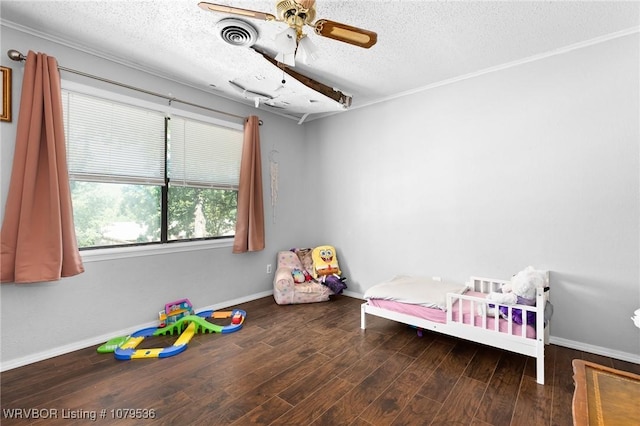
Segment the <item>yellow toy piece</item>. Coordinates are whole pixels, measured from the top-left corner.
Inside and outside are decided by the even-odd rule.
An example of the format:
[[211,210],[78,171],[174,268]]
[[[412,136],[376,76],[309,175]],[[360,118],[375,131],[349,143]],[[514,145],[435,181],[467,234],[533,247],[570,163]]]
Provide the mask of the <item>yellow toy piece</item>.
[[143,341],[145,337],[139,336],[137,337],[131,337],[119,347],[122,349],[134,349]]
[[[208,333],[232,333],[242,328],[246,314],[245,310],[236,309],[231,311],[218,312],[211,310],[201,312],[181,318],[176,322],[163,328],[153,327],[140,330],[134,333],[116,348],[114,352],[115,358],[121,360],[163,358],[174,356],[186,350],[188,344],[195,334],[199,332]],[[138,345],[147,337],[164,335],[180,333],[178,338],[170,347],[145,349],[137,349]],[[222,319],[231,318],[231,323],[223,326],[209,322],[206,318]]]
[[341,275],[336,253],[335,247],[327,245],[314,248],[312,252],[313,269],[312,273],[315,279],[321,276],[332,275],[334,274]]

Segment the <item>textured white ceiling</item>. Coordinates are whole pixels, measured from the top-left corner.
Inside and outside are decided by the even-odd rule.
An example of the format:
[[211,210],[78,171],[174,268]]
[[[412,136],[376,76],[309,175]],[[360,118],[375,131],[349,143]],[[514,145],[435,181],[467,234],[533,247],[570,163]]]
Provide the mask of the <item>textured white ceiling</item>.
[[[296,65],[295,70],[353,97],[352,109],[463,76],[548,53],[577,44],[623,32],[638,31],[640,23],[640,1],[595,2],[589,1],[454,1],[343,1],[317,0],[317,19],[325,18],[378,32],[378,43],[367,50],[309,33],[320,52],[320,59],[308,66]],[[310,113],[309,119],[322,113],[342,110],[336,103],[287,77],[282,85],[283,73],[250,48],[229,45],[218,38],[216,23],[229,15],[205,11],[198,7],[198,0],[82,1],[11,1],[1,0],[0,16],[4,25],[51,37],[90,52],[200,88],[206,91],[253,105],[255,99],[228,83],[231,79],[251,91],[268,93],[273,96],[272,107],[261,104],[261,108],[299,118]],[[245,19],[260,33],[255,47],[275,53],[274,36],[287,27],[282,23]],[[215,0],[211,2],[275,14],[275,1]]]

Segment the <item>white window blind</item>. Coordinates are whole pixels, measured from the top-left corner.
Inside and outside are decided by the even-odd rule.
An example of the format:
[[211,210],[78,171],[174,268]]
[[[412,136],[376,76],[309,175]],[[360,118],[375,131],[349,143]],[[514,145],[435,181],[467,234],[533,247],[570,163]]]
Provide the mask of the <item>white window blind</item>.
[[64,106],[64,118],[69,174],[71,179],[102,182],[139,183],[164,184],[165,152],[164,113],[87,95],[63,90],[62,95]]
[[169,139],[170,153],[168,171],[171,185],[226,189],[237,189],[239,184],[240,163],[242,151],[243,137],[243,131],[215,125],[178,116],[173,116],[169,121]]

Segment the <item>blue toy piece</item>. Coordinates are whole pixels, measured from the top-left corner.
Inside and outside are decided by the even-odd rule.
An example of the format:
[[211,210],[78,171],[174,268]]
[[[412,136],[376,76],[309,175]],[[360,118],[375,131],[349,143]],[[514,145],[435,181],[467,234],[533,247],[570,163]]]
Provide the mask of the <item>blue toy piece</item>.
[[[210,310],[200,312],[195,315],[189,315],[166,327],[160,328],[156,327],[146,328],[133,333],[125,342],[115,349],[114,354],[115,358],[121,360],[156,358],[167,358],[178,354],[187,349],[187,345],[191,339],[197,332],[212,333],[231,333],[241,329],[247,312],[237,309],[232,311],[218,312]],[[182,333],[172,346],[162,348],[144,349],[135,349],[146,337],[165,335],[168,334],[172,335],[177,332]],[[205,318],[231,318],[231,324],[222,326],[208,322]]]

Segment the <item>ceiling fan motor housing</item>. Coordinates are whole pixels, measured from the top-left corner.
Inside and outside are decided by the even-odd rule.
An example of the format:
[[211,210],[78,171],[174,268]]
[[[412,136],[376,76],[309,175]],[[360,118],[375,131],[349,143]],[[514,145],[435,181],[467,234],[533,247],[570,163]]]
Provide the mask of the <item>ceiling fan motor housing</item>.
[[300,26],[307,24],[311,25],[314,20],[316,15],[315,2],[287,0],[277,1],[276,7],[278,19],[287,22],[289,25],[296,24],[296,19],[301,19]]

